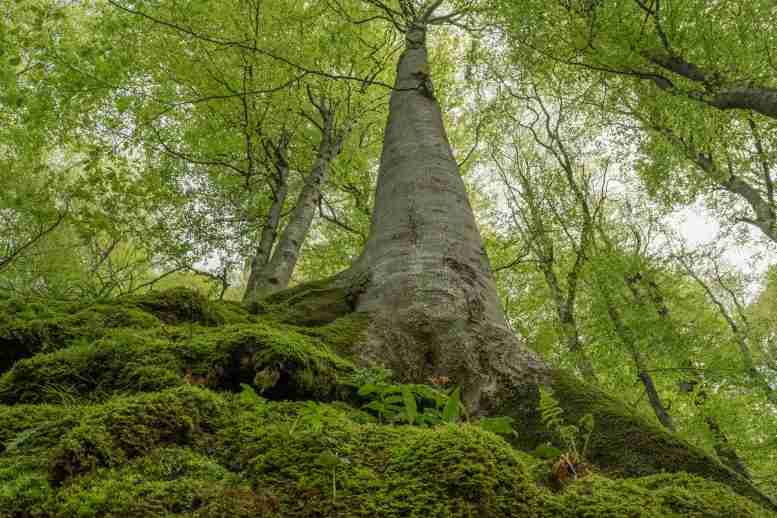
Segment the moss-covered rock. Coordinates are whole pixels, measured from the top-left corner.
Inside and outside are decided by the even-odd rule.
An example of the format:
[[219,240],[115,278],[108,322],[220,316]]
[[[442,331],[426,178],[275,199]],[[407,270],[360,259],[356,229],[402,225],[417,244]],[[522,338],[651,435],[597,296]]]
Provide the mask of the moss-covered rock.
[[80,304],[69,302],[27,302],[15,299],[0,301],[0,372],[7,370],[17,361],[41,352],[49,352],[60,349],[76,342],[90,342],[107,336],[115,329],[131,329],[144,330],[158,328],[161,322],[168,325],[195,324],[206,326],[253,323],[256,319],[238,304],[231,302],[218,302],[210,301],[196,291],[180,288],[134,296],[110,303]]
[[742,518],[765,517],[771,514],[745,497],[733,494],[727,486],[683,473],[656,475],[632,479],[616,480],[594,475],[572,484],[561,495],[546,500],[545,516],[559,516],[581,518],[595,517],[600,518],[651,518],[655,517],[678,518]]
[[170,447],[152,451],[147,455],[120,467],[104,469],[64,489],[51,505],[53,514],[63,516],[95,517],[100,516],[160,516],[181,515],[206,518],[215,517],[247,517],[278,516],[278,506],[275,498],[254,490],[238,476],[205,455],[180,447]]
[[[595,426],[588,445],[587,458],[594,466],[611,477],[642,477],[664,473],[686,472],[725,484],[740,493],[777,512],[777,504],[754,486],[751,482],[722,464],[718,459],[661,428],[627,408],[622,402],[571,374],[560,370],[552,370],[546,388],[552,391],[568,424],[576,426],[584,415],[591,414]],[[512,441],[516,447],[529,451],[546,442],[552,442],[562,449],[567,447],[563,440],[542,424],[539,408],[539,386],[531,384],[515,388],[515,393],[496,412],[516,418],[518,434]]]
[[72,403],[84,398],[95,400],[103,399],[114,393],[158,390],[184,383],[177,359],[168,342],[155,338],[152,334],[129,330],[114,333],[109,337],[94,342],[77,344],[51,353],[41,354],[17,362],[12,369],[0,376],[0,402],[7,404],[24,403]]
[[350,314],[354,311],[356,297],[358,297],[358,283],[336,276],[330,278],[301,284],[292,288],[275,293],[252,305],[249,309],[252,313],[267,315],[275,321],[302,326],[319,326],[327,324]]
[[[346,311],[349,294],[345,292],[345,305],[314,311],[315,317],[294,325],[279,323],[274,312],[316,299],[332,285],[327,284],[277,296],[272,310],[256,318],[234,304],[214,303],[183,290],[144,295],[108,304],[54,308],[17,306],[0,321],[5,330],[14,322],[46,324],[32,357],[19,360],[0,377],[0,518],[99,516],[211,516],[476,517],[651,517],[655,516],[768,517],[767,502],[699,450],[633,416],[618,402],[559,372],[550,383],[569,421],[591,412],[597,422],[591,445],[591,461],[604,468],[567,485],[557,494],[540,483],[550,466],[472,424],[446,424],[431,428],[387,425],[354,406],[354,358],[367,318]],[[523,447],[553,438],[537,421],[536,389],[515,392],[511,414],[524,419],[515,427]]]
[[49,479],[56,486],[76,475],[91,472],[100,467],[114,467],[164,445],[174,445],[207,444],[213,425],[227,411],[224,399],[209,391],[191,386],[185,386],[152,394],[115,399],[105,404],[86,409],[78,424],[66,433],[51,452],[48,465]]
[[0,376],[0,402],[7,404],[24,403],[59,403],[84,399],[99,400],[116,393],[156,391],[186,383],[237,391],[242,383],[255,385],[273,399],[298,399],[308,397],[324,400],[335,398],[340,391],[350,389],[340,384],[340,379],[353,368],[351,363],[335,354],[320,340],[300,333],[291,327],[264,321],[252,324],[212,327],[186,327],[160,332],[156,331],[120,330],[94,342],[77,344],[51,353],[42,354],[17,362],[11,370]]
[[535,484],[528,472],[529,457],[514,450],[502,439],[473,425],[443,425],[433,428],[381,425],[369,416],[342,403],[272,402],[249,390],[234,396],[189,386],[148,394],[115,398],[103,404],[62,409],[40,405],[37,417],[60,434],[33,441],[23,438],[34,421],[16,410],[0,407],[0,419],[14,426],[4,439],[19,446],[0,454],[0,517],[23,516],[71,517],[84,516],[193,516],[486,517],[652,517],[656,516],[763,517],[770,515],[751,500],[735,495],[726,486],[682,473],[624,480],[592,476],[576,481],[557,494]]
[[[40,352],[56,350],[76,341],[90,341],[103,337],[115,328],[127,328],[146,329],[158,327],[160,321],[155,317],[137,308],[117,305],[101,304],[75,310],[73,313],[58,313],[28,312],[16,314],[14,319],[8,319],[0,327],[0,372],[9,368],[17,361]],[[59,309],[68,309],[67,305]]]
[[76,424],[79,407],[58,405],[18,405],[10,406],[0,405],[0,454],[4,453],[13,454],[51,448],[61,438],[62,434]]
[[352,358],[357,355],[361,341],[364,339],[364,333],[369,324],[369,319],[367,315],[362,313],[351,313],[324,325],[313,327],[298,327],[297,330],[301,333],[318,338],[324,343],[330,346],[341,355],[348,358]]
[[668,472],[686,472],[726,484],[742,494],[777,508],[773,502],[765,498],[749,481],[725,466],[709,454],[651,423],[627,409],[621,401],[607,395],[564,372],[556,371],[553,376],[552,388],[563,408],[566,418],[575,423],[585,414],[590,414],[594,417],[595,429],[590,442],[590,457],[593,463],[618,476],[639,477]]
[[124,303],[138,307],[154,315],[167,324],[196,323],[207,326],[228,324],[247,323],[253,321],[249,313],[240,305],[232,302],[216,302],[208,299],[198,291],[182,288],[172,288],[164,291],[154,291],[127,298]]

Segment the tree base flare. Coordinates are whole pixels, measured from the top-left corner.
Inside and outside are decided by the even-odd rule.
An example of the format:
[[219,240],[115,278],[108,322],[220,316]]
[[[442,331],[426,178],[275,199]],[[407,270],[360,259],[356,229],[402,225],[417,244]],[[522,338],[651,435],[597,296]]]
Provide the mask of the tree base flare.
[[[341,308],[328,325],[357,315],[358,329],[350,329],[351,344],[337,349],[357,365],[388,368],[395,372],[399,381],[410,383],[429,383],[432,378],[444,376],[462,388],[463,400],[473,415],[514,417],[518,436],[513,445],[528,452],[540,444],[556,440],[541,423],[539,408],[539,387],[552,390],[558,399],[569,424],[577,424],[582,416],[589,413],[594,417],[595,427],[590,446],[590,460],[599,469],[618,477],[638,477],[668,472],[687,472],[728,485],[737,492],[777,511],[777,505],[743,477],[723,465],[715,458],[634,414],[620,402],[571,374],[550,368],[530,350],[502,327],[483,320],[439,318],[439,313],[422,306],[392,313],[380,310],[359,312],[360,296],[371,288],[362,275],[356,289],[348,282],[355,277],[346,272],[326,281],[298,287],[283,295],[288,315],[298,315],[297,303],[311,314],[323,315],[335,308]],[[339,301],[332,301],[332,293],[339,293]]]

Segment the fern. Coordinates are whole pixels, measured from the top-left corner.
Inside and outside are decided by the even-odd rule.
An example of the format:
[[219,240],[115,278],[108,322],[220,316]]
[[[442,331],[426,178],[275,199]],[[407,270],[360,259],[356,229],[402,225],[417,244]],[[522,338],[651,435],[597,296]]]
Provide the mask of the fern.
[[[582,459],[586,456],[587,451],[594,428],[594,418],[592,414],[585,414],[579,421],[577,425],[564,423],[564,412],[552,391],[540,387],[540,399],[539,406],[542,422],[548,429],[555,432],[560,438],[569,453],[573,454],[575,458]],[[578,448],[579,439],[582,439],[582,448]]]
[[540,398],[539,407],[543,424],[549,429],[555,430],[559,427],[563,425],[563,411],[558,401],[554,396],[551,390],[540,388]]

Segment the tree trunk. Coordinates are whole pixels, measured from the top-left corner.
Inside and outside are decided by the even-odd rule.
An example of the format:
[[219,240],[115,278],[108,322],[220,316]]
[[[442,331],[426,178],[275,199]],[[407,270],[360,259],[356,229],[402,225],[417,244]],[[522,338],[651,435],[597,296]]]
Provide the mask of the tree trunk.
[[283,207],[288,193],[288,178],[289,168],[286,153],[289,140],[285,135],[277,145],[267,142],[265,147],[274,155],[276,174],[273,192],[273,200],[261,233],[260,241],[251,262],[249,276],[243,299],[244,304],[257,300],[257,291],[261,288],[262,271],[268,263],[276,240]]
[[727,466],[747,479],[752,478],[745,463],[736,450],[730,443],[728,437],[720,426],[717,420],[712,416],[706,414],[704,407],[707,400],[707,394],[702,381],[699,376],[690,371],[692,373],[691,377],[680,384],[681,390],[686,393],[691,393],[697,385],[700,387],[695,396],[693,402],[697,409],[703,414],[705,423],[706,423],[713,437],[714,443],[714,449],[719,459]]
[[671,432],[676,430],[671,416],[662,402],[652,377],[646,368],[644,360],[637,346],[625,326],[621,317],[613,303],[608,300],[607,303],[609,316],[619,338],[631,355],[637,370],[637,374],[644,387],[646,393],[651,407],[660,423]]
[[299,257],[300,252],[311,226],[321,194],[321,189],[327,177],[331,163],[340,154],[348,130],[338,131],[335,127],[334,112],[322,105],[318,107],[323,117],[322,138],[318,147],[316,160],[300,192],[295,206],[272,254],[269,259],[259,270],[253,279],[249,279],[249,286],[244,299],[244,303],[250,304],[287,287]]
[[571,352],[575,360],[575,364],[585,380],[596,385],[597,380],[594,368],[590,359],[584,350],[581,342],[574,310],[574,302],[570,302],[565,304],[557,304],[557,311],[563,336],[566,343],[567,350]]
[[446,376],[460,385],[469,409],[476,411],[491,405],[503,379],[520,380],[539,379],[547,369],[534,353],[520,346],[507,325],[467,194],[443,126],[442,115],[431,86],[426,45],[426,26],[413,25],[406,35],[406,47],[399,60],[395,89],[392,93],[369,239],[353,270],[365,274],[369,280],[356,305],[357,311],[370,313],[371,325],[362,353],[363,358],[385,364],[407,380],[424,382],[433,376]]

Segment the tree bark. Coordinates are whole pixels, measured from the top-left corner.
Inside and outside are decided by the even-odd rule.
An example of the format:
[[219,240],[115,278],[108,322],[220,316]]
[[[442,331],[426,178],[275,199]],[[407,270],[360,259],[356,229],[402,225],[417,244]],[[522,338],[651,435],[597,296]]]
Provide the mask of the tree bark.
[[257,300],[257,291],[261,288],[262,271],[270,260],[273,247],[277,238],[277,233],[281,218],[283,208],[288,192],[288,181],[289,167],[286,154],[289,141],[288,136],[284,135],[276,146],[270,142],[265,143],[266,150],[274,155],[275,161],[274,165],[276,172],[273,190],[273,200],[261,233],[260,240],[250,264],[250,271],[243,299],[244,304]]
[[[743,82],[739,83],[728,81],[715,72],[705,70],[688,61],[678,54],[663,49],[661,50],[643,51],[642,55],[653,64],[667,71],[704,86],[702,91],[685,91],[681,94],[721,110],[738,109],[752,111],[777,120],[777,90],[769,87],[758,85],[753,82]],[[680,92],[667,78],[656,76],[653,80],[660,89]]]
[[339,129],[335,125],[335,111],[326,105],[325,100],[316,105],[323,119],[320,128],[322,135],[318,148],[315,162],[298,196],[295,206],[271,256],[259,269],[254,279],[249,279],[249,287],[244,297],[244,303],[251,304],[287,287],[299,257],[300,251],[309,231],[318,206],[322,187],[326,180],[332,162],[340,152],[349,131],[348,127]]
[[361,357],[390,367],[406,380],[424,382],[433,376],[447,376],[460,386],[468,408],[475,412],[489,405],[500,388],[502,378],[525,381],[540,378],[548,368],[535,354],[519,344],[507,325],[468,197],[443,125],[442,115],[430,82],[425,25],[411,25],[406,35],[406,47],[399,60],[395,87],[391,98],[370,233],[365,249],[353,268],[353,272],[365,273],[368,281],[356,304],[357,311],[370,313],[371,324]]
[[620,340],[625,345],[633,359],[638,376],[643,385],[651,407],[660,423],[666,428],[671,431],[676,431],[675,425],[668,411],[664,405],[661,399],[651,375],[647,370],[644,359],[636,344],[634,342],[633,338],[626,328],[621,317],[614,304],[609,300],[607,300],[607,308],[610,319]]

